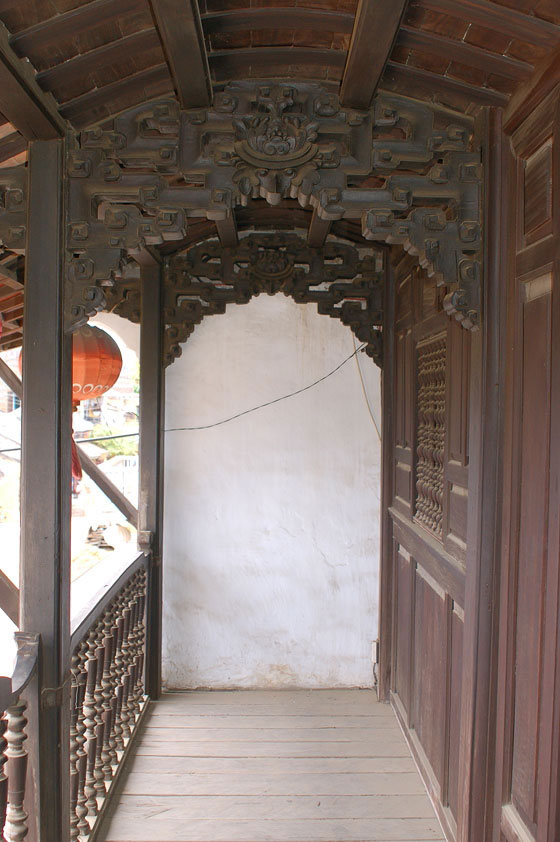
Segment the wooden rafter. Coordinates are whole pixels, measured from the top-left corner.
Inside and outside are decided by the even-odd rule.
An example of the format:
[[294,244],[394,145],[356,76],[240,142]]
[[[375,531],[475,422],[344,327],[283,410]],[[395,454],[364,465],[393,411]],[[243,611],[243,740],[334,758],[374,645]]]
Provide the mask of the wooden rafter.
[[181,107],[186,109],[207,107],[212,101],[212,87],[199,9],[197,0],[183,0],[179,3],[174,0],[149,0],[156,25]]
[[205,34],[209,35],[220,33],[236,31],[290,29],[351,34],[354,21],[354,15],[344,12],[292,7],[271,7],[267,6],[259,8],[242,8],[203,14],[201,18]]
[[209,56],[210,67],[217,81],[224,81],[232,78],[233,74],[243,77],[248,69],[265,71],[274,68],[275,76],[284,69],[288,69],[295,65],[315,66],[319,68],[331,68],[342,71],[345,60],[345,53],[341,50],[319,49],[291,47],[262,47],[258,48],[241,48],[212,51]]
[[216,227],[220,241],[223,247],[228,248],[235,247],[238,243],[238,238],[236,220],[234,211],[226,219],[220,220],[216,220]]
[[29,63],[19,58],[10,45],[8,33],[4,26],[0,24],[0,110],[14,127],[26,140],[43,139],[52,139],[63,136],[66,130],[66,124],[57,109],[54,99],[43,92],[36,81],[33,69]]
[[9,618],[17,627],[19,620],[19,590],[4,573],[0,569],[0,608]]
[[421,0],[421,7],[462,19],[469,23],[478,25],[495,30],[514,39],[542,46],[552,47],[560,42],[560,29],[557,25],[532,15],[524,14],[508,6],[498,4],[489,0]]
[[319,216],[316,209],[314,209],[309,226],[307,240],[309,245],[313,248],[321,248],[324,244],[330,230],[332,224],[331,220],[325,220],[320,217]]
[[485,105],[502,107],[507,104],[509,97],[492,89],[475,86],[455,79],[411,66],[389,61],[386,66],[384,77],[384,82],[394,82],[406,85],[412,97],[418,94],[421,88],[424,93],[428,91],[432,94],[449,94],[462,97],[465,101]]
[[369,108],[378,86],[387,60],[391,53],[408,0],[359,0],[350,46],[348,53],[341,86],[341,101],[344,106],[359,109]]

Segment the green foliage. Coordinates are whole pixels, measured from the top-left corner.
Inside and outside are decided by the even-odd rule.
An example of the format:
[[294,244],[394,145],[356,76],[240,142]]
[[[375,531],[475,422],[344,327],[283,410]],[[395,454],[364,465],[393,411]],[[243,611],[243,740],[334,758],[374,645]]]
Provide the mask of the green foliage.
[[[125,438],[109,439],[105,441],[96,442],[97,446],[103,448],[112,456],[123,455],[125,456],[138,454],[138,436],[129,436]],[[92,438],[122,434],[128,434],[134,431],[129,427],[125,426],[118,428],[109,428],[108,426],[100,424],[95,426],[92,431]],[[87,442],[87,439],[83,441]]]

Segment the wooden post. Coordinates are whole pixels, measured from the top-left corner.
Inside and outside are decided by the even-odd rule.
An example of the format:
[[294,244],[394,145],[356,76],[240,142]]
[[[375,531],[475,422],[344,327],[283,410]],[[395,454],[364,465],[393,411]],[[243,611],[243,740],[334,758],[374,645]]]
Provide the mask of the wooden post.
[[486,115],[484,144],[486,180],[485,271],[482,310],[484,316],[481,329],[473,335],[471,361],[469,454],[469,499],[465,593],[465,621],[459,766],[461,775],[457,827],[457,838],[463,842],[481,842],[492,839],[493,761],[494,723],[496,702],[497,606],[499,599],[499,576],[503,435],[503,398],[505,343],[505,285],[503,280],[507,273],[508,239],[506,225],[507,214],[499,211],[508,207],[505,168],[506,143],[503,137],[501,111],[490,108]]
[[32,141],[29,151],[29,169],[28,242],[26,266],[23,360],[24,372],[22,423],[21,538],[21,576],[20,629],[41,635],[40,670],[26,694],[29,704],[29,766],[37,816],[30,819],[30,840],[66,842],[69,838],[69,747],[70,687],[68,682],[70,659],[70,526],[71,500],[71,341],[63,327],[63,140]]
[[378,693],[381,700],[388,702],[391,688],[391,671],[393,640],[393,568],[394,562],[393,539],[393,527],[389,511],[393,498],[393,431],[394,405],[394,353],[395,287],[394,271],[388,250],[385,254],[385,300],[383,334],[384,345],[383,349],[382,390],[382,465],[381,484],[382,488],[381,511],[380,593],[379,598],[379,654]]
[[164,377],[163,362],[162,287],[161,268],[153,258],[146,254],[140,259],[142,300],[140,355],[140,439],[139,536],[139,546],[151,555],[148,573],[146,620],[146,692],[154,700],[161,695],[161,679],[162,567],[163,478],[164,424]]

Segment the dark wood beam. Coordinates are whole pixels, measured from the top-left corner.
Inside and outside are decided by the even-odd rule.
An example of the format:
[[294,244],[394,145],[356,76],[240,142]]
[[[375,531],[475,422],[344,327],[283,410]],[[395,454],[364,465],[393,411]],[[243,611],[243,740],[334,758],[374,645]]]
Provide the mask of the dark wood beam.
[[353,14],[322,9],[310,9],[294,7],[267,7],[258,8],[241,8],[203,14],[201,18],[204,31],[206,35],[228,32],[239,31],[289,29],[350,34],[353,28],[354,18]]
[[144,51],[148,51],[159,45],[160,41],[158,34],[155,29],[148,29],[111,42],[103,46],[78,55],[37,74],[37,80],[45,91],[51,91],[70,80],[87,76],[95,71],[119,61],[124,61]]
[[546,56],[545,60],[537,67],[534,74],[526,84],[519,87],[512,97],[505,113],[505,131],[510,135],[531,114],[545,97],[550,94],[560,82],[560,46],[554,52]]
[[464,20],[466,24],[476,24],[496,31],[515,39],[546,47],[553,47],[560,42],[560,27],[550,22],[534,16],[521,13],[510,6],[500,5],[489,0],[419,0],[420,7],[439,12]]
[[287,47],[263,47],[261,48],[243,48],[214,51],[209,54],[210,67],[217,81],[225,81],[230,79],[232,74],[238,74],[243,77],[248,69],[264,71],[267,78],[283,75],[288,67],[303,65],[307,67],[330,68],[342,71],[346,58],[346,53],[342,50],[336,50]]
[[146,89],[152,86],[159,86],[168,80],[170,92],[173,88],[167,64],[163,63],[158,65],[128,76],[79,96],[63,104],[60,109],[61,114],[71,121],[75,127],[80,128],[95,121],[92,117],[92,113],[95,109],[106,108],[106,116],[112,112],[110,104],[117,100],[122,101],[121,97],[127,97],[129,106],[143,101],[147,98]]
[[161,693],[162,596],[163,491],[165,380],[163,362],[163,295],[162,268],[154,261],[144,260],[141,264],[141,288],[142,292],[140,354],[140,452],[139,513],[139,546],[149,555],[146,618],[146,690],[151,699],[157,699]]
[[523,61],[489,52],[481,48],[465,42],[443,37],[435,33],[416,29],[403,25],[400,29],[397,39],[398,46],[420,51],[434,55],[478,69],[507,78],[520,81],[528,79],[533,71],[532,65]]
[[0,569],[0,607],[13,623],[18,627],[19,621],[19,590],[7,576]]
[[18,57],[10,45],[8,33],[5,27],[0,23],[0,110],[11,124],[28,140],[39,139],[52,139],[64,136],[66,129],[66,123],[59,113],[54,99],[42,91],[37,82],[31,65]]
[[64,157],[63,140],[31,142],[29,155],[28,244],[26,258],[26,288],[22,427],[21,500],[22,521],[26,527],[21,531],[20,626],[22,631],[41,634],[40,670],[26,697],[29,702],[29,719],[34,725],[28,732],[29,765],[33,769],[34,801],[38,807],[37,826],[30,829],[30,838],[69,842],[68,806],[70,802],[69,773],[70,686],[68,680],[70,665],[70,528],[71,506],[71,338],[63,329],[64,265],[64,193],[63,189]]
[[235,213],[233,209],[231,213],[226,219],[215,221],[216,227],[221,244],[225,248],[231,248],[237,246],[238,242],[238,237]]
[[325,220],[320,217],[319,216],[316,209],[314,208],[309,227],[307,240],[309,245],[314,248],[320,248],[323,246],[328,235],[332,224],[331,220]]
[[341,86],[341,101],[343,106],[364,110],[369,108],[384,70],[385,64],[392,51],[402,18],[407,4],[407,0],[359,0],[352,35]]
[[208,107],[211,103],[213,94],[207,55],[198,4],[198,0],[183,0],[179,3],[175,0],[149,0],[156,25],[181,107],[185,109]]
[[42,49],[68,37],[75,37],[78,32],[82,37],[92,29],[111,23],[120,16],[128,15],[142,9],[144,5],[143,0],[95,0],[86,4],[46,19],[11,36],[10,43],[19,56],[28,55],[34,51]]
[[4,136],[0,141],[0,162],[5,161],[25,151],[27,147],[27,143],[24,137],[18,132],[12,132],[9,134]]
[[506,105],[509,99],[508,95],[497,92],[490,89],[474,86],[464,82],[411,66],[388,61],[381,86],[385,87],[386,83],[395,82],[399,84],[399,92],[403,92],[403,88],[412,96],[424,94],[450,94],[461,97],[465,102],[502,107]]

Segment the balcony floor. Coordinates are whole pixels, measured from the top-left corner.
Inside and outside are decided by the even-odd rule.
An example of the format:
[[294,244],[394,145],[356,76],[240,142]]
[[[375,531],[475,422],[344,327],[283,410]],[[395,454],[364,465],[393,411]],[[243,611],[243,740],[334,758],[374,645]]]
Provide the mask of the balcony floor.
[[358,840],[362,842],[424,842],[445,839],[391,707],[377,702],[375,694],[369,690],[285,691],[214,691],[169,693],[152,706],[99,838],[104,842],[326,842]]

